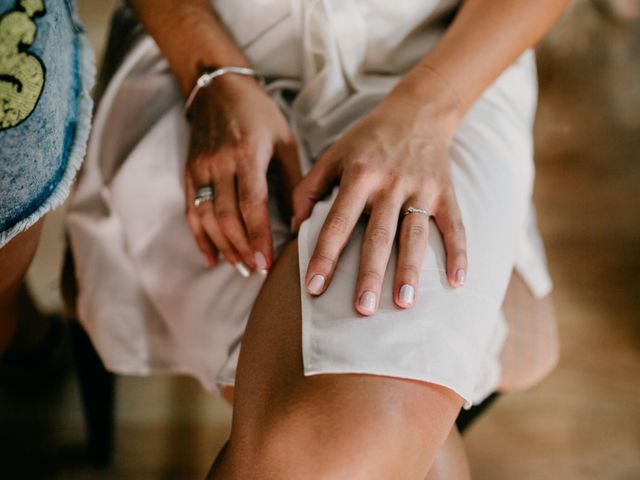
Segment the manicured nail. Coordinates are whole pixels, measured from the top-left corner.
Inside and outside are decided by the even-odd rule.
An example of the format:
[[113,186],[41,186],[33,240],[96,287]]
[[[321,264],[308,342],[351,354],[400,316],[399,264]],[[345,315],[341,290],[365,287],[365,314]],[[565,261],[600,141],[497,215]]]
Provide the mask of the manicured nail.
[[413,304],[414,300],[414,290],[413,286],[408,284],[404,284],[400,289],[399,294],[399,299],[402,304],[409,306]]
[[254,252],[254,257],[258,273],[259,273],[264,276],[268,273],[267,266],[267,264],[265,256],[260,252]]
[[359,298],[359,305],[362,311],[366,313],[374,313],[376,304],[376,296],[374,292],[369,291],[365,291]]
[[234,265],[236,269],[244,278],[248,278],[250,275],[250,271],[247,266],[243,263],[242,262],[238,262]]
[[319,295],[321,292],[325,282],[325,277],[319,274],[315,274],[311,279],[308,285],[308,292],[314,295]]
[[459,286],[464,286],[466,279],[466,275],[464,269],[458,269],[456,272],[455,276],[456,282],[457,282]]

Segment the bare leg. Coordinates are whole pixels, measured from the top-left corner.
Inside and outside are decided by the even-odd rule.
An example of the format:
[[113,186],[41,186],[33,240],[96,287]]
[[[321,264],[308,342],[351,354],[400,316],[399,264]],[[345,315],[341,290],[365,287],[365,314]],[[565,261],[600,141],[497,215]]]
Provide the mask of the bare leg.
[[461,436],[454,426],[451,430],[445,442],[437,455],[425,480],[470,480],[471,476],[464,446]]
[[274,267],[258,297],[244,336],[236,381],[232,433],[225,451],[210,473],[209,479],[261,478],[268,479],[302,478],[363,479],[371,480],[395,478],[423,480],[450,431],[463,400],[451,390],[431,384],[386,377],[366,375],[321,375],[305,377],[303,373],[301,349],[300,293],[298,279],[297,245],[293,242],[285,250]]
[[558,362],[560,349],[552,295],[548,295],[541,299],[535,298],[520,275],[514,271],[504,300],[503,309],[508,325],[508,335],[500,359],[502,370],[499,390],[504,392],[524,390],[533,386],[550,373]]
[[[438,452],[430,470],[424,480],[469,480],[471,477],[464,444],[458,430],[454,427]],[[233,405],[234,388],[231,386],[222,388],[221,395],[229,405]],[[224,454],[222,451],[217,460],[220,462]],[[215,464],[212,470],[215,471]]]
[[31,321],[37,328],[29,334],[28,338],[22,339],[24,344],[36,343],[46,330],[38,320],[41,316],[33,304],[25,286],[23,280],[37,248],[43,222],[41,219],[33,227],[17,236],[0,250],[0,296],[0,357],[13,341],[21,321]]

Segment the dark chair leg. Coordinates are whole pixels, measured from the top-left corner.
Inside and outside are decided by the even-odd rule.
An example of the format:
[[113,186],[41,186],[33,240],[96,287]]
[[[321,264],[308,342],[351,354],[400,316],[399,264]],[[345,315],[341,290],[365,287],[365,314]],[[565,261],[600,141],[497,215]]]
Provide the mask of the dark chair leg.
[[107,467],[112,462],[114,447],[114,418],[115,376],[106,370],[90,339],[75,317],[77,293],[73,261],[69,248],[66,249],[62,277],[62,290],[67,310],[67,316],[70,320],[69,325],[77,375],[82,399],[86,427],[88,451],[90,459],[93,465],[101,467]]
[[88,336],[78,323],[72,322],[70,328],[76,367],[83,404],[89,453],[91,461],[95,466],[107,466],[112,462],[114,446],[114,398],[115,388],[114,375],[105,369]]
[[456,420],[456,425],[461,434],[484,412],[500,395],[500,393],[495,392],[485,399],[484,401],[477,405],[472,406],[469,410],[461,410]]

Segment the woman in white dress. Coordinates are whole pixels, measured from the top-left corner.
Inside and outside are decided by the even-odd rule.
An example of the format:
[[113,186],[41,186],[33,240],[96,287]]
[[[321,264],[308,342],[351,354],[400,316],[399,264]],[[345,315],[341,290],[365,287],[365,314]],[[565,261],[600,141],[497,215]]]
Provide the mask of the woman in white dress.
[[378,479],[469,478],[464,452],[453,425],[460,408],[479,402],[499,385],[499,356],[506,332],[500,305],[515,267],[537,297],[547,295],[550,285],[530,203],[533,179],[532,126],[536,102],[535,59],[530,49],[561,13],[569,1],[450,0],[183,0],[129,1],[148,33],[138,37],[109,82],[97,111],[86,165],[68,219],[79,284],[78,313],[108,368],[125,373],[179,372],[196,376],[206,388],[233,392],[234,412],[231,438],[211,470],[210,478],[319,478]]

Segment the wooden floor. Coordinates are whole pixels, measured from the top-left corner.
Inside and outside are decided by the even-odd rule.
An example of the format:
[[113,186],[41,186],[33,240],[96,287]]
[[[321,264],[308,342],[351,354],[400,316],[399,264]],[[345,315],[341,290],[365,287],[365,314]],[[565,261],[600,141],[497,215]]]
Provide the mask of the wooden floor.
[[[529,392],[504,396],[467,434],[466,441],[475,480],[534,480],[551,478],[566,480],[640,480],[640,28],[611,23],[598,14],[584,1],[580,0],[539,49],[541,95],[536,134],[538,173],[536,193],[540,225],[547,245],[556,298],[562,345],[561,363],[551,376]],[[230,411],[220,400],[208,397],[193,380],[182,378],[118,378],[117,452],[113,468],[98,471],[87,466],[83,457],[83,424],[75,378],[71,374],[30,391],[5,385],[0,388],[0,480],[28,479],[75,480],[117,479],[122,480],[176,480],[201,478],[228,431]],[[43,244],[30,276],[44,305],[53,308],[59,303],[56,281],[62,239],[59,212],[50,219]],[[92,40],[101,48],[110,0],[79,0]]]

